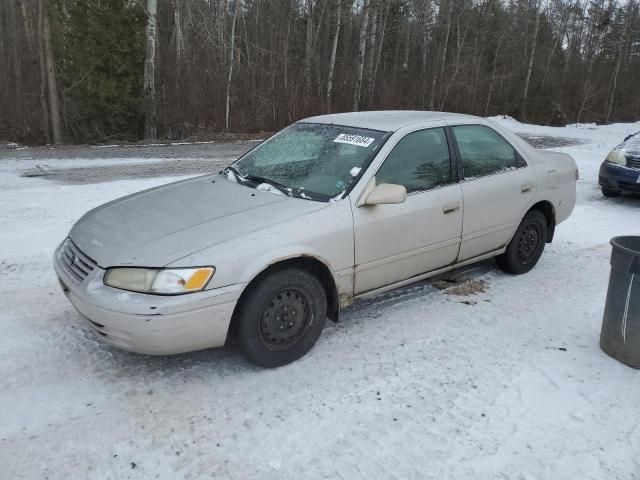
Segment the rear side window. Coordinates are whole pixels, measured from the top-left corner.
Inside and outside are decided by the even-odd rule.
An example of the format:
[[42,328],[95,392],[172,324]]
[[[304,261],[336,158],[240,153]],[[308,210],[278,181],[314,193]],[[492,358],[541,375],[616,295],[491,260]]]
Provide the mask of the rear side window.
[[459,151],[463,169],[463,175],[466,179],[494,174],[499,172],[517,168],[519,163],[516,151],[506,140],[491,128],[481,125],[462,125],[452,127]]
[[376,183],[398,184],[405,186],[408,193],[427,190],[452,182],[449,151],[446,136],[443,128],[435,128],[410,133],[402,138],[387,157],[376,175]]

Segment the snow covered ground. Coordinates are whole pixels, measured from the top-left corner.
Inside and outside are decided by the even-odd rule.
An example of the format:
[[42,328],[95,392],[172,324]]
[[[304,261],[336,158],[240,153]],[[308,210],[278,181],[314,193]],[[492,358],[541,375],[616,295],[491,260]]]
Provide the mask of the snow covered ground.
[[[0,161],[0,478],[18,478],[239,478],[566,479],[640,479],[640,373],[606,356],[597,346],[609,271],[610,236],[640,233],[640,199],[604,199],[597,188],[597,169],[604,156],[629,133],[640,130],[640,123],[556,128],[525,125],[509,119],[497,120],[518,133],[576,139],[582,143],[557,149],[573,155],[581,169],[577,207],[570,220],[558,227],[554,243],[548,246],[538,266],[528,275],[513,277],[491,269],[478,279],[483,287],[465,297],[420,285],[348,309],[339,324],[329,324],[310,355],[276,371],[255,368],[230,348],[169,357],[153,358],[123,352],[101,344],[60,292],[51,265],[51,253],[81,213],[113,198],[172,180],[168,177],[74,185],[20,174],[43,162],[21,149],[19,161],[4,151]],[[66,160],[57,156],[47,163],[51,169],[110,164],[105,160]]]

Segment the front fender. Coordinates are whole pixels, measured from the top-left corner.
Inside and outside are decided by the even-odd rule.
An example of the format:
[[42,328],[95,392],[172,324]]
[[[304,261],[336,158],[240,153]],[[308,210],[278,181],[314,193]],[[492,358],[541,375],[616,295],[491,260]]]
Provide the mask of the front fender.
[[325,265],[332,276],[339,294],[353,295],[353,268],[354,260],[353,223],[350,204],[344,200],[332,204],[325,208],[283,223],[278,224],[202,250],[183,258],[168,266],[177,267],[196,265],[213,265],[217,270],[207,288],[218,288],[235,284],[247,284],[267,268],[276,263],[298,257],[310,257]]

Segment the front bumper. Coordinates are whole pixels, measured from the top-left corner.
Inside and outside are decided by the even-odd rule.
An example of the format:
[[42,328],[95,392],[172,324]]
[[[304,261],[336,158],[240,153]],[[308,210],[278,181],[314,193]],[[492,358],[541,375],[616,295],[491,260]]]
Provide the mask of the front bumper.
[[95,267],[84,279],[80,280],[71,274],[62,259],[61,245],[54,254],[54,267],[63,290],[72,304],[102,340],[117,347],[133,352],[155,355],[173,354],[220,346],[224,345],[233,311],[244,285],[237,284],[190,294],[171,296],[151,295],[125,291],[106,286],[103,282],[105,270]]
[[617,190],[627,192],[640,193],[640,170],[612,163],[612,162],[605,161],[601,165],[599,172],[599,185],[613,190]]

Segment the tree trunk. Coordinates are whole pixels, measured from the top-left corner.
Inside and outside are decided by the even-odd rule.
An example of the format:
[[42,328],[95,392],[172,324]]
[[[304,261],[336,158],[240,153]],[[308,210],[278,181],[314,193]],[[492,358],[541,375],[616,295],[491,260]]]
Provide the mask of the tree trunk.
[[27,39],[28,46],[30,50],[33,48],[34,40],[34,35],[30,18],[29,19],[28,7],[25,0],[20,0],[21,11],[23,23],[25,31],[25,35]]
[[634,2],[630,1],[627,6],[625,17],[625,22],[622,33],[619,40],[618,53],[612,77],[606,115],[606,123],[610,120],[613,108],[617,86],[618,77],[624,53],[624,49],[628,30],[628,22],[630,23],[632,19],[631,14]]
[[370,86],[370,98],[373,98],[373,92],[375,91],[375,87],[377,76],[377,72],[379,67],[381,54],[384,42],[386,26],[390,8],[392,2],[387,2],[387,7],[383,19],[381,27],[380,36],[380,40],[378,43],[378,47],[377,52],[373,51],[370,52],[370,55],[375,55],[376,57],[375,63],[371,79]]
[[495,53],[494,52],[492,71],[487,98],[484,111],[484,116],[487,116],[489,109],[495,81],[497,62],[502,44],[503,41],[506,34],[506,32],[504,32],[497,43]]
[[446,23],[445,28],[445,36],[441,50],[439,74],[434,74],[432,85],[432,88],[430,104],[430,109],[433,110],[436,100],[438,88],[438,77],[441,84],[443,81],[444,73],[446,62],[447,51],[452,19],[453,0],[448,0],[448,2],[445,20]]
[[184,35],[183,35],[181,14],[180,9],[181,3],[177,0],[173,0],[174,16],[175,41],[176,57],[176,62],[180,65],[185,48]]
[[320,12],[317,19],[317,26],[315,32],[312,37],[312,56],[317,52],[321,30],[323,20],[324,16],[325,8],[328,2],[327,0],[322,0],[320,4],[321,5]]
[[290,42],[292,18],[295,10],[289,4],[289,12],[287,22],[287,29],[283,49],[283,91],[286,110],[289,123],[293,122],[295,118],[292,109],[292,97],[289,91],[289,58]]
[[541,81],[541,87],[544,87],[547,78],[549,73],[551,63],[557,49],[559,45],[563,42],[566,35],[569,12],[568,14],[568,8],[573,0],[570,0],[569,6],[563,7],[566,10],[562,12],[560,31],[554,43],[554,45],[548,57],[543,77]]
[[527,107],[527,101],[531,75],[535,57],[537,42],[538,33],[541,13],[538,10],[538,2],[534,3],[535,15],[535,23],[532,41],[532,44],[529,56],[528,67],[524,85],[523,97],[521,111],[522,119],[526,121]]
[[283,83],[284,87],[285,95],[287,95],[288,89],[288,65],[289,45],[292,17],[293,13],[293,9],[290,8],[287,23],[287,29],[283,49]]
[[367,98],[367,105],[371,106],[373,94],[373,72],[375,64],[376,39],[377,23],[377,7],[374,3],[370,5],[370,23],[371,25],[369,39],[369,53],[367,63],[367,75],[369,91]]
[[606,116],[605,120],[607,123],[610,119],[612,113],[615,96],[617,85],[617,81],[621,63],[623,48],[623,44],[622,40],[621,40],[614,70],[612,76],[610,91],[608,101]]
[[56,74],[55,69],[55,62],[52,44],[48,12],[46,1],[40,0],[42,8],[43,24],[43,34],[44,50],[46,65],[46,72],[49,107],[49,113],[54,144],[62,144],[62,131],[58,98]]
[[329,65],[327,81],[326,104],[326,109],[327,113],[331,113],[332,92],[333,80],[336,56],[341,24],[341,14],[342,0],[337,0],[336,27],[335,33],[333,39],[331,54]]
[[314,87],[316,97],[321,103],[324,95],[324,90],[323,81],[320,69],[321,68],[319,59],[324,56],[321,51],[321,49],[326,42],[320,42],[321,27],[323,26],[324,14],[329,0],[320,0],[320,2],[315,4],[320,6],[320,11],[317,17],[316,27],[312,39],[312,78],[315,74],[316,81]]
[[146,39],[146,54],[144,68],[144,94],[146,106],[145,121],[145,139],[155,139],[157,136],[157,111],[155,81],[156,53],[156,30],[157,0],[147,0],[147,16]]
[[407,22],[405,26],[405,46],[404,57],[402,66],[403,72],[407,72],[409,68],[409,56],[411,44],[410,39],[411,41],[411,31],[409,22]]
[[466,40],[466,36],[468,31],[468,25],[465,29],[463,34],[460,33],[460,27],[459,22],[456,27],[456,44],[454,70],[453,74],[448,78],[446,87],[444,90],[444,95],[441,95],[440,111],[444,110],[445,103],[447,100],[449,93],[451,87],[454,83],[460,71],[460,57]]
[[22,79],[21,56],[19,52],[19,42],[18,27],[19,23],[17,20],[15,5],[16,4],[9,0],[8,5],[9,10],[8,15],[9,24],[12,31],[10,42],[11,46],[11,55],[13,63],[13,86],[15,111],[13,112],[15,121],[20,124],[20,129],[24,128],[23,101],[24,101],[22,89]]
[[40,76],[40,93],[39,97],[42,114],[41,124],[45,143],[47,144],[51,143],[51,139],[49,113],[49,109],[47,99],[47,72],[45,55],[44,34],[44,0],[39,0],[38,5],[38,52]]
[[366,35],[368,24],[369,9],[368,6],[369,0],[364,0],[362,14],[362,18],[359,37],[358,60],[356,74],[356,81],[354,91],[352,110],[354,111],[358,111],[359,107],[361,86],[362,82],[366,49]]
[[313,35],[312,3],[312,0],[306,0],[307,4],[307,17],[306,32],[305,47],[304,70],[303,72],[304,76],[304,90],[305,100],[308,96],[311,88],[311,61],[312,57]]
[[228,75],[226,85],[225,117],[225,131],[229,131],[230,96],[230,91],[232,79],[234,61],[235,39],[235,31],[237,20],[238,12],[240,8],[240,0],[235,0],[234,15],[232,23],[230,45]]

